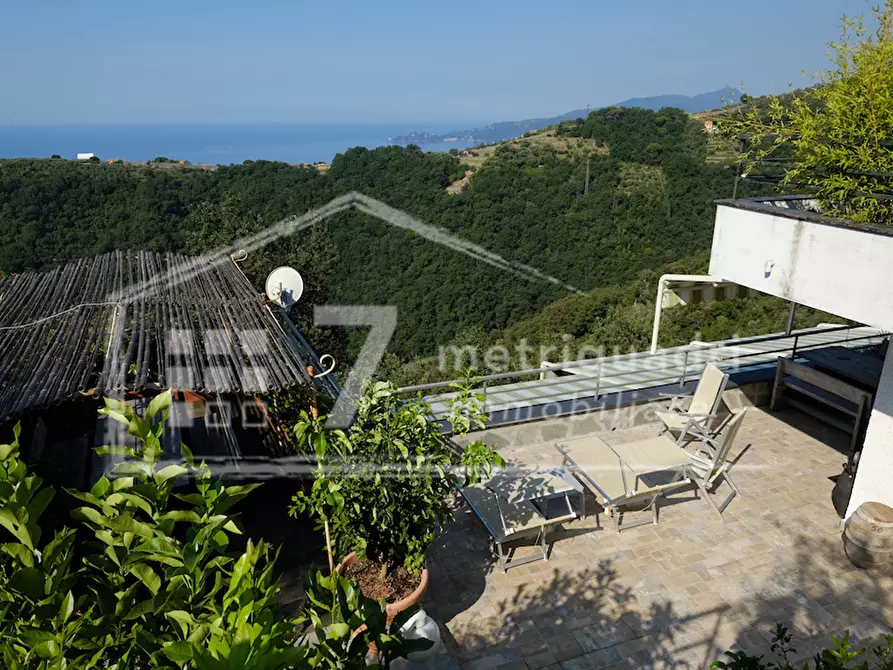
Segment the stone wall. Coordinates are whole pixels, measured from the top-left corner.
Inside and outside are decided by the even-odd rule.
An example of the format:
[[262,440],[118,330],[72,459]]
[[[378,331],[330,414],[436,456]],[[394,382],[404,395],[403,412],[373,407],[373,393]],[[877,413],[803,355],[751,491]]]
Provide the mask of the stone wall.
[[[594,433],[625,429],[658,422],[655,412],[666,408],[668,403],[667,395],[693,393],[696,385],[693,381],[681,389],[677,386],[664,387],[625,394],[613,394],[602,399],[601,408],[548,419],[498,426],[470,434],[466,441],[480,439],[493,448],[528,446],[559,441],[563,439]],[[719,412],[736,411],[745,407],[768,405],[771,395],[772,381],[761,380],[736,384],[730,380],[723,397],[725,407]]]

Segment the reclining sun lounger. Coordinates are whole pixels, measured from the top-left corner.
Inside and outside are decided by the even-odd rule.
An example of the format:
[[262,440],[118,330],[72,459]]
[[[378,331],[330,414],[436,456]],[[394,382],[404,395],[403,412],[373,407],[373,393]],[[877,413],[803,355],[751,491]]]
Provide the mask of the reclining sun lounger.
[[[655,441],[667,441],[680,453],[672,464],[664,460],[646,474],[635,465],[623,460],[617,452],[596,436],[587,436],[568,440],[555,446],[562,455],[565,462],[592,492],[598,501],[613,518],[616,532],[650,523],[658,524],[658,500],[663,495],[690,486],[692,482],[683,474],[688,462],[688,455],[676,446],[674,440],[667,435],[638,443],[643,446],[637,460],[647,460],[648,443]],[[624,524],[622,520],[622,508],[644,503],[651,507],[651,517]],[[650,473],[673,469],[677,470],[668,481],[655,482]]]

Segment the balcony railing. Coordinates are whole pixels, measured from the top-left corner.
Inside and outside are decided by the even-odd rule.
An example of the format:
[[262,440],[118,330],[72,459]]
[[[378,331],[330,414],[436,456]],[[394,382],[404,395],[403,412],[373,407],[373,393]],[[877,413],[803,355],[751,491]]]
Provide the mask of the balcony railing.
[[[651,353],[644,352],[561,363],[543,362],[539,367],[484,375],[475,378],[476,386],[489,396],[489,405],[501,404],[498,397],[503,394],[512,405],[523,403],[521,399],[510,397],[516,391],[524,392],[536,391],[527,403],[546,402],[585,396],[598,398],[605,394],[678,384],[682,386],[699,377],[705,363],[711,362],[726,371],[740,372],[773,366],[778,356],[797,358],[800,352],[837,345],[859,348],[880,344],[889,334],[882,330],[863,327],[840,326],[802,331],[788,335],[780,334],[707,343],[697,343]],[[436,406],[440,399],[435,392],[447,390],[460,379],[401,387],[401,393],[422,393]]]

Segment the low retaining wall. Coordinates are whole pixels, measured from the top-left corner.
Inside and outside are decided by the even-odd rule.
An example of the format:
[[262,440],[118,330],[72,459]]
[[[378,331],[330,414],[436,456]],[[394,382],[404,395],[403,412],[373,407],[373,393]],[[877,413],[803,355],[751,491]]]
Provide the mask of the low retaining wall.
[[[581,401],[581,409],[573,412],[573,404],[568,412],[555,416],[525,420],[520,409],[516,421],[502,423],[471,434],[464,441],[481,440],[493,448],[531,446],[559,441],[563,439],[594,433],[625,429],[658,422],[655,412],[667,407],[667,395],[693,393],[698,382],[690,382],[682,388],[676,385],[615,394],[603,397],[594,403]],[[743,379],[737,383],[731,378],[723,397],[725,408],[734,411],[746,407],[768,405],[771,395],[772,381],[764,374],[755,379]],[[502,417],[511,417],[509,412],[501,412]]]

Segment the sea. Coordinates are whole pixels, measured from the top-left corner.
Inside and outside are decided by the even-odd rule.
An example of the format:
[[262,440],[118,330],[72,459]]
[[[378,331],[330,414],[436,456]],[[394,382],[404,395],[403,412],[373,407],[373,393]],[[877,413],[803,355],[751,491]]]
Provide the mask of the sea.
[[[26,126],[0,125],[0,158],[59,156],[74,159],[78,153],[92,153],[103,160],[116,158],[127,161],[150,161],[157,157],[216,165],[238,164],[248,160],[266,160],[293,163],[331,162],[335,155],[355,146],[371,148],[393,144],[389,139],[420,130],[439,133],[476,125],[463,121],[456,123],[410,123],[352,124],[346,123],[159,125],[110,125]],[[422,145],[423,150],[446,152],[453,148],[466,148],[471,142],[446,142]]]

